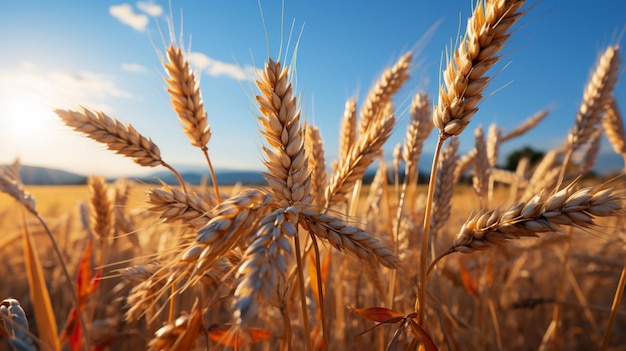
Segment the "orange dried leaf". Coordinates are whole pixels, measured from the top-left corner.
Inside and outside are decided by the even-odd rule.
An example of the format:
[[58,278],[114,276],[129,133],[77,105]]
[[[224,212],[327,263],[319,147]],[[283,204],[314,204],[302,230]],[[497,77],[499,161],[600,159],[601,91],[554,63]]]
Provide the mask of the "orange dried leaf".
[[[313,292],[313,295],[319,306],[319,292],[318,281],[315,256],[312,251],[309,255],[309,259],[310,259],[308,267],[311,288]],[[321,277],[320,277],[323,287],[322,293],[325,293],[325,286],[327,279],[329,270],[330,262],[330,255],[325,255],[321,264]]]
[[[91,259],[91,255],[93,247],[93,240],[88,240],[83,256],[79,265],[76,280],[76,289],[81,311],[85,310],[89,298],[95,291],[98,287],[102,271],[98,270],[92,278]],[[81,350],[82,346],[82,331],[80,323],[78,321],[78,314],[76,307],[72,307],[69,314],[63,330],[60,337],[61,342],[69,341],[71,350]]]
[[411,327],[412,333],[419,342],[420,340],[426,351],[439,351],[436,345],[428,333],[421,327],[412,319],[408,321]]
[[404,313],[382,307],[369,307],[371,308],[357,309],[352,309],[351,312],[356,314],[366,319],[377,322],[384,323],[396,323],[401,321],[404,317]]
[[181,351],[190,350],[194,348],[196,344],[196,341],[202,333],[203,329],[203,324],[202,313],[200,309],[196,308],[188,322],[187,326],[183,332],[178,338],[174,344],[169,350],[172,351]]
[[27,226],[24,212],[22,214],[24,254],[24,259],[26,267],[27,278],[29,283],[29,292],[35,312],[35,319],[37,323],[41,340],[49,349],[54,351],[61,350],[61,345],[57,337],[58,331],[51,300],[49,294],[39,257]]
[[[268,339],[271,337],[271,333],[265,329],[257,328],[245,328],[238,330],[233,330],[230,325],[225,325],[221,326],[216,326],[209,328],[208,335],[211,340],[221,345],[235,348],[241,347],[260,342]],[[240,335],[240,331],[244,334],[245,335]]]
[[469,295],[479,299],[478,292],[478,283],[477,279],[473,278],[470,273],[465,267],[462,263],[460,259],[458,261],[460,269],[461,276],[464,288]]

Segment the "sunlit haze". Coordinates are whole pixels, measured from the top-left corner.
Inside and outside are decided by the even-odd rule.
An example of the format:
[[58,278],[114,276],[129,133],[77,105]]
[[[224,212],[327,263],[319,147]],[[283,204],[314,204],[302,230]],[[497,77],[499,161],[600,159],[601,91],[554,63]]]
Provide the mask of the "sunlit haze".
[[[410,49],[416,54],[410,80],[395,98],[400,120],[386,152],[403,139],[408,118],[408,103],[415,92],[425,89],[436,105],[442,60],[464,28],[473,5],[471,0],[421,1],[284,1],[284,14],[279,1],[245,1],[167,1],[116,3],[105,1],[0,1],[0,160],[1,165],[19,158],[22,164],[51,167],[87,175],[97,174],[109,176],[138,175],[156,170],[143,168],[63,126],[51,109],[83,106],[98,109],[121,121],[132,124],[140,133],[151,138],[160,147],[164,160],[175,166],[202,166],[205,162],[200,150],[189,145],[167,97],[160,57],[171,40],[167,22],[173,18],[175,40],[190,48],[192,62],[201,76],[201,88],[213,135],[209,143],[209,153],[216,169],[262,169],[260,148],[263,143],[257,132],[254,78],[256,68],[261,68],[268,54],[295,65],[295,87],[300,99],[304,119],[320,128],[328,162],[336,158],[340,121],[346,99],[355,96],[360,103],[382,70]],[[609,45],[624,43],[626,2],[610,0],[586,1],[531,1],[527,11],[504,50],[502,60],[489,74],[495,77],[470,126],[497,124],[507,131],[540,110],[550,108],[550,116],[534,131],[503,146],[502,155],[526,145],[545,150],[562,144],[574,120],[585,85],[600,53]],[[614,93],[623,110],[626,105],[626,84],[619,82]],[[461,153],[473,147],[471,131],[461,137]],[[435,136],[427,142],[422,161],[429,165]],[[612,153],[605,139],[600,153]]]

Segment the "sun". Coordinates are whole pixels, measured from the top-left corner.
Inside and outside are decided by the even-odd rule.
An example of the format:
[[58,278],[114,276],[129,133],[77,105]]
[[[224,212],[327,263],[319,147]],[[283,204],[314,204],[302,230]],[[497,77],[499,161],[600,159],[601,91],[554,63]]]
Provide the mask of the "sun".
[[16,144],[32,143],[36,144],[47,138],[47,134],[51,132],[55,125],[56,118],[50,107],[43,103],[41,98],[33,94],[23,92],[14,96],[4,97],[0,102],[0,133],[2,137],[11,140]]

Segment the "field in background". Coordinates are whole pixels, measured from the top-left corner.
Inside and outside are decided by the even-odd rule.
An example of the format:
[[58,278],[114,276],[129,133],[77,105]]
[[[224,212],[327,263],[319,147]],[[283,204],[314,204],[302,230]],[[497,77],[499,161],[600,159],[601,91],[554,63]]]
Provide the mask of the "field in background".
[[[490,314],[497,311],[498,338],[506,349],[528,350],[535,349],[550,321],[556,297],[556,281],[563,257],[564,234],[549,234],[538,238],[528,238],[488,252],[450,257],[440,265],[440,276],[436,279],[442,290],[435,299],[447,299],[448,312],[459,316],[454,330],[465,338],[481,329],[494,332]],[[157,213],[151,213],[146,202],[146,193],[152,186],[130,183],[127,204],[120,210],[128,215],[134,229],[133,234],[120,236],[108,242],[107,262],[99,296],[95,305],[93,332],[99,341],[111,344],[114,350],[141,350],[163,322],[146,325],[144,321],[123,323],[124,302],[134,283],[119,276],[119,270],[134,265],[145,265],[153,259],[153,253],[171,251],[180,239],[173,239],[185,231],[179,223],[163,224]],[[623,225],[616,219],[601,222],[602,230],[589,233],[577,231],[574,236],[567,277],[572,288],[566,290],[562,299],[564,344],[582,349],[599,343],[610,309],[610,304],[623,259],[623,248],[620,243]],[[354,258],[338,260],[341,279],[330,281],[327,293],[335,304],[327,308],[328,319],[341,330],[342,340],[358,349],[370,350],[373,342],[380,346],[392,335],[395,327],[380,327],[378,331],[356,336],[373,325],[350,312],[352,308],[369,307],[387,287],[368,284],[359,277],[364,267]],[[88,241],[88,234],[80,217],[79,205],[90,201],[89,186],[29,187],[62,248],[71,272],[75,276],[80,258]],[[19,299],[29,318],[33,332],[38,333],[29,296],[22,251],[20,215],[22,210],[13,200],[2,194],[0,198],[0,226],[4,230],[0,242],[0,275],[10,279],[10,284],[0,284],[0,295]],[[58,325],[63,326],[72,304],[68,296],[56,259],[50,251],[49,242],[39,225],[26,214],[28,225],[36,241],[45,272]],[[478,210],[477,196],[469,185],[459,185],[453,197],[452,216],[437,240],[441,250],[446,247],[470,214]],[[626,341],[626,313],[620,311],[616,324],[615,345],[623,345]],[[281,329],[271,325],[266,325],[273,335],[269,340],[258,344],[259,350],[273,349],[268,345],[277,345]],[[189,310],[198,292],[194,289],[177,302],[180,309]],[[498,349],[493,335],[486,337],[477,333],[475,343],[493,349]],[[504,204],[509,193],[508,187],[496,187],[494,202]],[[367,198],[370,188],[363,187],[358,213],[367,212]],[[414,291],[399,291],[396,299],[400,301],[413,298]],[[210,313],[211,321],[229,321],[229,316]],[[393,185],[388,185],[389,199],[397,199]],[[5,341],[0,340],[0,350],[11,350]],[[335,339],[331,349],[339,349],[341,344]],[[233,188],[223,188],[224,194],[228,194]],[[405,253],[405,257],[415,257],[415,253]],[[334,294],[347,294],[343,300]],[[408,260],[407,265],[418,264]]]

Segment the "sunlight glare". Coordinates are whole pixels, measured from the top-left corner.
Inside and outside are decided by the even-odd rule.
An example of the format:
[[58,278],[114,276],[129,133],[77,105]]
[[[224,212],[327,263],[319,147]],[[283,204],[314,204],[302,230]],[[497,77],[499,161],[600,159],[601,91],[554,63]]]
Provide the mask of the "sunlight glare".
[[56,116],[52,111],[50,107],[42,103],[41,99],[31,94],[24,94],[24,93],[9,99],[0,105],[0,118],[2,129],[1,134],[19,144],[39,144],[43,139],[47,139],[47,133],[55,126]]

